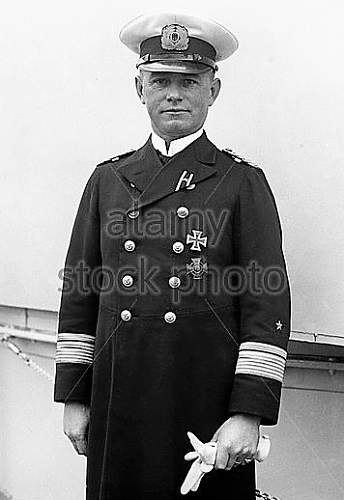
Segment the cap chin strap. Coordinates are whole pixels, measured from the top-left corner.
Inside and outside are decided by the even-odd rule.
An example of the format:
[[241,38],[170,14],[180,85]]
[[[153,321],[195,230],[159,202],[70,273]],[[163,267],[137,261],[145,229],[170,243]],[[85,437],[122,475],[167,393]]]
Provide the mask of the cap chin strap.
[[172,53],[168,54],[165,53],[161,54],[147,54],[140,58],[136,65],[137,69],[141,65],[148,62],[162,62],[175,61],[196,63],[200,63],[210,67],[215,71],[217,71],[218,67],[214,61],[206,56],[202,56],[198,54],[190,54]]

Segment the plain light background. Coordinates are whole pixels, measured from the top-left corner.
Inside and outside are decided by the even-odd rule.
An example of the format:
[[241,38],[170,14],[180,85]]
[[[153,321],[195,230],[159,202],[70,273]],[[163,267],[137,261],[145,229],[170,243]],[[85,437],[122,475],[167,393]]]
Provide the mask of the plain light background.
[[[139,14],[162,9],[161,2],[149,0],[143,3],[78,0],[53,2],[40,0],[8,2],[0,20],[1,143],[0,224],[0,304],[56,310],[60,304],[58,272],[63,266],[73,220],[86,181],[98,162],[143,144],[151,130],[145,110],[137,98],[133,85],[136,57],[118,40],[118,33],[123,24]],[[218,19],[238,36],[240,49],[221,65],[219,74],[223,82],[222,94],[210,112],[206,127],[209,137],[220,147],[229,147],[263,167],[276,197],[284,233],[284,246],[293,293],[293,329],[343,335],[343,257],[343,159],[344,71],[342,62],[344,49],[343,27],[344,7],[339,0],[321,1],[291,0],[287,2],[245,0],[200,4],[195,0],[188,0],[187,11]],[[185,1],[175,0],[166,10],[186,10]]]

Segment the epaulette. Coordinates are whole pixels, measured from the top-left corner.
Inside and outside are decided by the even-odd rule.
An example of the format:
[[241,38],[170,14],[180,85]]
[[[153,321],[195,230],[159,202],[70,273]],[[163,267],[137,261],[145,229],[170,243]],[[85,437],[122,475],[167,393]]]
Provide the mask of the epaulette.
[[236,161],[238,163],[244,162],[249,165],[253,167],[258,167],[258,165],[253,163],[245,158],[242,157],[236,154],[232,149],[228,148],[224,148],[222,151],[227,154],[231,156],[235,162]]
[[107,164],[107,163],[116,162],[119,160],[131,155],[132,154],[136,151],[133,149],[121,154],[110,158],[98,164],[97,166],[101,166]]

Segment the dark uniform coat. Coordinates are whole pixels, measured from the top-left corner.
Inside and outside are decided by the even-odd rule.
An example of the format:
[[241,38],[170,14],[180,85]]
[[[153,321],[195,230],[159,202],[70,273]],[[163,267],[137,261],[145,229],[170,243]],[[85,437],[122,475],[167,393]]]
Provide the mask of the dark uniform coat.
[[[191,449],[186,432],[191,430],[204,442],[209,441],[217,428],[233,413],[247,413],[261,416],[263,425],[276,424],[290,325],[290,293],[282,247],[280,224],[273,195],[262,170],[249,164],[228,152],[218,150],[204,134],[163,165],[149,140],[140,150],[99,164],[92,174],[84,191],[76,217],[67,256],[59,318],[56,363],[55,402],[78,401],[90,404],[91,409],[88,446],[87,500],[170,500],[180,498],[180,487],[190,466],[182,457]],[[197,493],[189,493],[199,499],[239,498],[245,500],[254,500],[255,479],[254,462],[229,471],[213,471],[204,478]]]

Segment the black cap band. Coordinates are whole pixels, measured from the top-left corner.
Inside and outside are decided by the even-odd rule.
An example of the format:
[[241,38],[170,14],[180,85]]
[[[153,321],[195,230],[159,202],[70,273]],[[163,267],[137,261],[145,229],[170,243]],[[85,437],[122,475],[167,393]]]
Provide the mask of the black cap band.
[[185,61],[204,64],[216,70],[217,66],[215,62],[216,52],[213,46],[202,40],[188,36],[187,48],[180,50],[175,48],[171,49],[164,49],[162,45],[160,36],[156,36],[147,39],[142,42],[140,46],[140,58],[137,64],[137,67],[144,63],[160,61]]

